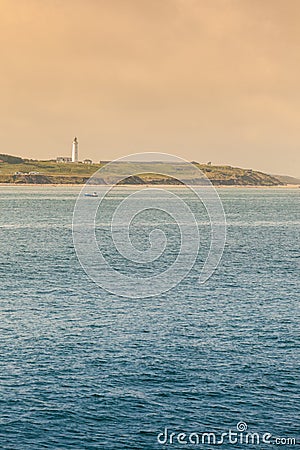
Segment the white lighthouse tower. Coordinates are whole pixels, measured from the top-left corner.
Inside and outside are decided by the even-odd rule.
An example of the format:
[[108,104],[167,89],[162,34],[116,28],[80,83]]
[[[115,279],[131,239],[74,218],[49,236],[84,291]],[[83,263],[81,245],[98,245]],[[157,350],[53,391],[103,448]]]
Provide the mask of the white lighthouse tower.
[[75,137],[72,143],[72,162],[78,162],[78,141],[77,137]]

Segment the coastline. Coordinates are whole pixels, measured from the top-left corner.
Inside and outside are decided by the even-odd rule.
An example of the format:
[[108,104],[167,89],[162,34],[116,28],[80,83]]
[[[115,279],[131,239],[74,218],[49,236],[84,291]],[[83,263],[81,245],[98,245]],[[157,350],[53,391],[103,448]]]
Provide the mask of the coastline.
[[[111,185],[110,184],[102,185],[97,184],[95,185],[91,184],[92,187],[99,189],[105,187],[112,187],[124,189],[125,188],[136,188],[138,187],[143,188],[147,187],[164,188],[180,188],[192,186],[196,189],[197,185],[193,185],[165,184],[133,184]],[[272,186],[258,185],[227,185],[212,185],[217,189],[232,189],[241,189],[245,188],[250,189],[296,189],[300,188],[300,184],[273,185]],[[0,187],[46,187],[74,187],[83,188],[87,184],[58,183],[60,184],[50,183],[0,183]],[[205,185],[200,187],[206,187]]]

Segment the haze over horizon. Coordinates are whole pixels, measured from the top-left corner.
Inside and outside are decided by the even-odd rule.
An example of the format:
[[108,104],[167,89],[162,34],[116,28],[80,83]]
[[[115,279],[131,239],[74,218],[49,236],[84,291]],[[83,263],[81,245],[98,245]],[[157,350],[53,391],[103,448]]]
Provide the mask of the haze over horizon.
[[214,0],[210,2],[202,0],[64,0],[0,0],[1,104],[0,152],[29,158],[48,159],[70,154],[72,138],[79,136],[80,159],[109,160],[131,153],[149,151],[172,153],[185,159],[250,168],[270,173],[300,177],[300,94],[299,90],[300,68],[299,50],[300,46],[300,3],[296,0]]

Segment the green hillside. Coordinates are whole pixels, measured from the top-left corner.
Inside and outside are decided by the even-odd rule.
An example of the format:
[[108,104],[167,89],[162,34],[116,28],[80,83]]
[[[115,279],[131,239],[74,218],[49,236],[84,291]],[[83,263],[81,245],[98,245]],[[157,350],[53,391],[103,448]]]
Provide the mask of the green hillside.
[[[13,183],[20,184],[24,183],[39,184],[81,184],[86,182],[92,174],[100,168],[102,164],[64,163],[57,163],[53,161],[23,160],[19,158],[8,155],[3,155],[0,158],[0,183]],[[213,184],[218,185],[226,185],[230,186],[234,185],[269,186],[283,185],[284,182],[273,176],[260,172],[228,166],[216,166],[193,163],[203,171]],[[126,184],[159,184],[179,184],[176,179],[180,174],[180,165],[175,165],[173,177],[168,177],[151,173],[132,178],[126,179]],[[158,162],[160,163],[154,163],[157,168],[157,172],[164,173],[167,165],[170,170],[170,163]],[[126,176],[127,168],[129,163],[123,162],[116,169]],[[139,163],[135,163],[138,171]],[[153,171],[153,166],[151,163],[151,171]]]

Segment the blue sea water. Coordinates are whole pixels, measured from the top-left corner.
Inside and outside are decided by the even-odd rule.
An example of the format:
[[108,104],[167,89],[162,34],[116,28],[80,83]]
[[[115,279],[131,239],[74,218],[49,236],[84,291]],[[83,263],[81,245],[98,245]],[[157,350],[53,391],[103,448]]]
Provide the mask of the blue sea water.
[[[157,297],[141,299],[121,298],[100,289],[84,272],[76,257],[72,237],[72,214],[79,188],[63,187],[0,187],[0,278],[1,282],[0,385],[0,448],[13,450],[66,449],[136,450],[166,448],[157,441],[158,433],[174,433],[213,432],[219,436],[230,429],[236,431],[238,422],[246,422],[249,432],[299,440],[299,347],[300,189],[262,189],[224,188],[218,190],[223,203],[227,219],[227,242],[220,266],[205,285],[197,284],[198,266],[175,288]],[[137,225],[133,236],[142,245],[144,235],[160,218],[145,215]],[[226,438],[221,448],[270,448],[270,444],[230,444]],[[128,195],[128,188],[119,188],[112,198],[107,200],[108,209]],[[176,439],[167,448],[216,448],[212,445],[179,444]],[[104,219],[97,230],[104,235],[109,234],[109,223]],[[122,271],[135,269],[123,263]],[[204,236],[207,231],[205,221],[201,225]],[[106,251],[109,258],[110,247],[107,240]],[[171,243],[176,246],[176,232]]]

